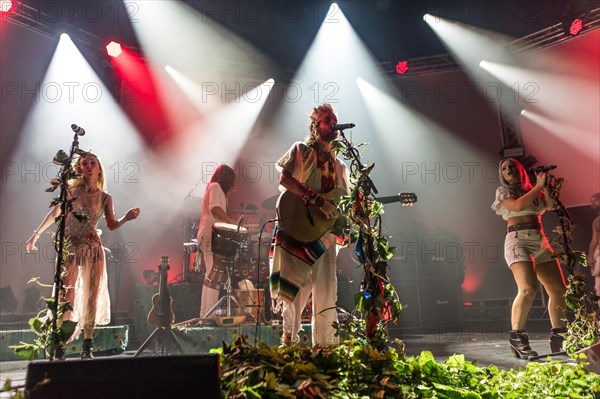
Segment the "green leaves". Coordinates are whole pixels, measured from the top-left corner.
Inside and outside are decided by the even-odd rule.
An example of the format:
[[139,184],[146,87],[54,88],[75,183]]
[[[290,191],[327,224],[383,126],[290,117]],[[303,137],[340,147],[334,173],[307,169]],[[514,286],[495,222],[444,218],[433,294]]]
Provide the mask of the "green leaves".
[[56,165],[61,166],[68,166],[70,162],[70,158],[69,157],[63,150],[59,150],[56,154],[53,159],[53,163]]
[[223,397],[232,398],[366,398],[450,398],[481,399],[512,398],[516,399],[567,398],[580,398],[593,399],[600,396],[600,376],[586,371],[581,366],[555,362],[543,363],[528,363],[526,369],[501,371],[494,365],[482,368],[465,359],[463,355],[454,355],[441,362],[437,362],[432,353],[425,351],[415,357],[407,357],[393,348],[382,351],[371,345],[364,345],[354,338],[343,340],[338,346],[322,348],[295,347],[282,349],[269,347],[262,343],[257,346],[249,346],[246,337],[240,337],[230,345],[225,344],[215,352],[221,353],[221,388]]
[[14,352],[18,356],[27,360],[31,361],[39,358],[39,353],[40,349],[37,345],[28,343],[20,342],[20,344],[11,346],[10,347]]

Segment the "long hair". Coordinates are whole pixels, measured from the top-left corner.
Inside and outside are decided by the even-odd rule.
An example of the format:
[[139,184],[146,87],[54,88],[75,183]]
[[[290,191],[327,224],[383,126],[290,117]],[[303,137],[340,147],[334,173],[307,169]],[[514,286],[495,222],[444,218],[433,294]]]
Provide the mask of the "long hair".
[[[519,197],[527,192],[532,189],[532,185],[526,170],[524,166],[517,160],[513,158],[505,158],[500,161],[498,169],[501,185],[508,188],[511,194],[516,195],[514,196]],[[508,161],[512,162],[516,167],[519,174],[519,183],[510,184],[503,178],[502,173],[502,165]]]
[[211,183],[214,182],[218,183],[225,194],[227,194],[233,187],[235,183],[235,172],[232,168],[225,164],[222,164],[216,169],[210,181]]
[[[108,192],[105,179],[105,172],[101,161],[98,155],[91,152],[86,152],[80,151],[74,158],[73,165],[73,169],[75,173],[81,173],[81,163],[83,159],[90,156],[95,158],[98,164],[99,169],[99,173],[97,183],[97,188],[104,192]],[[70,180],[69,183],[70,187],[73,189],[80,187],[83,183],[83,177],[78,178]]]
[[309,124],[309,135],[305,139],[306,144],[311,145],[317,142],[318,140],[317,126],[318,126],[323,118],[327,115],[335,115],[335,111],[330,103],[325,103],[317,107],[313,108],[313,110],[309,117],[310,121]]

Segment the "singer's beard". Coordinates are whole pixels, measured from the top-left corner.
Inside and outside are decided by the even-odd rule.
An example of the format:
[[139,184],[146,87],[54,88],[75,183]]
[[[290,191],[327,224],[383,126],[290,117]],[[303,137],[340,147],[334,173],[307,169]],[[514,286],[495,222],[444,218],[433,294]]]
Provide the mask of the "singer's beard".
[[330,130],[330,131],[322,133],[321,134],[321,139],[326,142],[329,143],[331,143],[337,136],[337,132],[334,130]]

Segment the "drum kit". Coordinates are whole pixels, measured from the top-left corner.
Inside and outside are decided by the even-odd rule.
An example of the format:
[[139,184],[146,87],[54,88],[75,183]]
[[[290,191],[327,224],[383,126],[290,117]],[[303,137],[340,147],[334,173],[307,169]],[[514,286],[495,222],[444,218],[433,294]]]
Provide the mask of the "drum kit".
[[[264,308],[264,289],[256,289],[255,284],[259,285],[268,279],[268,255],[270,240],[270,234],[261,237],[257,234],[252,234],[255,230],[250,227],[244,227],[240,225],[216,222],[212,228],[211,250],[215,256],[212,269],[203,277],[203,286],[226,292],[207,312],[203,320],[212,320],[218,325],[236,325],[247,320],[256,322],[265,323]],[[183,272],[184,281],[195,282],[201,282],[203,268],[201,262],[202,256],[197,240],[182,244],[188,260],[184,265]],[[193,262],[189,259],[190,254],[196,254]],[[234,284],[239,288],[234,290]]]

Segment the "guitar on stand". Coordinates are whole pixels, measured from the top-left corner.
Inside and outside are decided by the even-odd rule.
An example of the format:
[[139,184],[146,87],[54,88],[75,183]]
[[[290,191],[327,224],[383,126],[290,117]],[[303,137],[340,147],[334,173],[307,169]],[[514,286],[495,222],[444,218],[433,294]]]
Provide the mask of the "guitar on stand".
[[167,281],[168,270],[170,269],[168,256],[163,256],[158,267],[160,276],[159,287],[159,292],[152,297],[152,307],[147,318],[149,323],[156,327],[153,332],[140,347],[134,356],[140,355],[152,341],[156,340],[156,347],[155,354],[167,355],[168,341],[182,354],[184,353],[171,328],[171,326],[175,319],[175,316],[172,310],[172,299],[169,293]]

